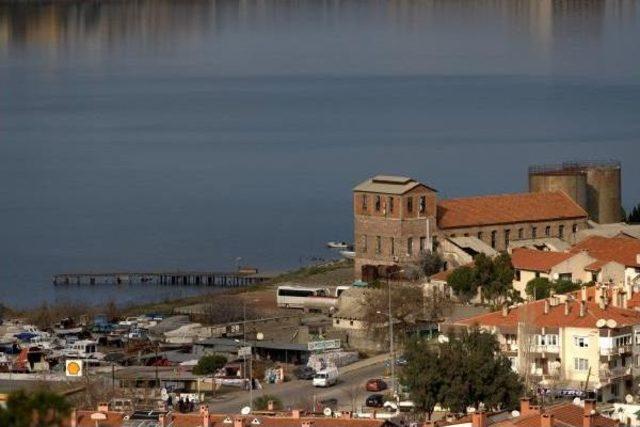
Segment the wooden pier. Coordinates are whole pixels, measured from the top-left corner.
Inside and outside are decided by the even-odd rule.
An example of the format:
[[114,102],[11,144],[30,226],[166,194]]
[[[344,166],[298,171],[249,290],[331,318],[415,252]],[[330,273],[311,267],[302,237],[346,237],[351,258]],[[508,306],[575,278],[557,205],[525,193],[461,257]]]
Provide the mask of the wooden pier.
[[53,285],[95,285],[146,284],[185,286],[237,287],[253,285],[263,283],[273,278],[276,274],[260,274],[256,271],[240,271],[234,272],[214,272],[192,271],[146,272],[83,272],[54,274],[52,281]]

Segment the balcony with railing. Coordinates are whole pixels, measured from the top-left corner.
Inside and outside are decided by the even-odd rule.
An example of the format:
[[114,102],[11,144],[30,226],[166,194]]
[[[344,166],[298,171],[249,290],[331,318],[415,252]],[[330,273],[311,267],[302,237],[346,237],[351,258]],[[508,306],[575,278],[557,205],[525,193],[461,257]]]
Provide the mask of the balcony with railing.
[[599,377],[601,381],[610,381],[614,379],[619,378],[630,375],[632,375],[632,371],[631,367],[616,367],[600,369],[599,372]]
[[622,345],[610,347],[600,347],[600,356],[612,356],[625,354],[632,353],[633,348],[633,344],[625,344],[627,345]]

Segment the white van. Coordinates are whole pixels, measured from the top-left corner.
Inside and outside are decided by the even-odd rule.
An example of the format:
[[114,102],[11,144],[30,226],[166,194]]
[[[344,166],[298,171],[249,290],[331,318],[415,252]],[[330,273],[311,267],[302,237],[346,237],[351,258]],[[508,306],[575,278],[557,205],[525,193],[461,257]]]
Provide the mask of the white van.
[[331,367],[316,372],[314,376],[312,381],[312,385],[316,387],[328,387],[333,385],[337,383],[338,375],[338,369],[335,367]]

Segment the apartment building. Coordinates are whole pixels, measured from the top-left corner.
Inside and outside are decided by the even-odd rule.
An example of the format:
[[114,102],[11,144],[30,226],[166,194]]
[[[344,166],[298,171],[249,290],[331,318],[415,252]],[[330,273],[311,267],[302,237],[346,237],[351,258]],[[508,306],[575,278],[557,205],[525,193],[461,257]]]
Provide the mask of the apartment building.
[[[573,242],[578,231],[587,227],[587,213],[565,193],[559,192],[494,195],[445,200],[438,200],[436,190],[409,177],[381,176],[371,178],[353,188],[353,200],[355,252],[355,276],[361,279],[363,268],[370,266],[383,266],[413,263],[424,253],[443,245],[445,250],[466,257],[462,252],[507,250],[511,241],[553,237]],[[458,259],[457,263],[465,263],[465,259]]]
[[496,334],[502,350],[510,359],[515,370],[532,378],[544,387],[557,387],[579,391],[586,387],[596,392],[599,400],[621,399],[633,390],[633,375],[640,367],[640,311],[627,310],[630,288],[597,286],[569,295],[560,295],[545,299],[458,321],[453,325],[468,328],[477,326]]

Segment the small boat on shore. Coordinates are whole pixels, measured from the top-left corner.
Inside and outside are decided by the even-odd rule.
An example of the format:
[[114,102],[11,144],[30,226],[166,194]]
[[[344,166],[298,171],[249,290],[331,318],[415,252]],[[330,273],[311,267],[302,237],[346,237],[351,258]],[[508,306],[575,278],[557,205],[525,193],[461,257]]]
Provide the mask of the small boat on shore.
[[346,250],[339,251],[340,254],[343,258],[348,259],[355,259],[355,251],[347,250]]
[[327,247],[333,249],[347,249],[349,246],[350,245],[346,242],[342,241],[338,242],[334,241],[330,241],[327,243]]

